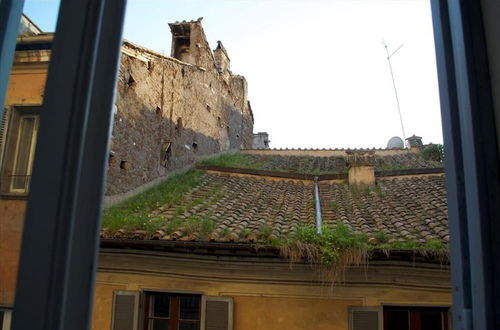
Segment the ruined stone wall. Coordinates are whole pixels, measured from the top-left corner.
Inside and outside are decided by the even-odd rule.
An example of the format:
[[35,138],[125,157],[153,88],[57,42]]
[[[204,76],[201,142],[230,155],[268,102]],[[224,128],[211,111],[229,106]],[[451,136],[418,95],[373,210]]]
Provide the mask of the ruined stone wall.
[[[157,54],[125,41],[121,59],[108,171],[106,194],[113,195],[126,192],[155,179],[194,162],[198,157],[232,149],[251,148],[253,120],[247,99],[247,87],[245,79],[240,76],[231,76],[228,84],[217,71],[214,63],[206,62],[207,68],[181,62],[175,59]],[[211,54],[205,54],[207,60]]]

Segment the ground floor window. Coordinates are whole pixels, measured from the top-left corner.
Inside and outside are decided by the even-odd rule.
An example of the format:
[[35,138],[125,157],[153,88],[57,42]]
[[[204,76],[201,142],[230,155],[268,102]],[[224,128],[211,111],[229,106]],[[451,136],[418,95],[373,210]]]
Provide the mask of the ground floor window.
[[383,315],[384,323],[384,330],[448,330],[448,308],[416,307],[394,307],[384,307]]
[[144,330],[200,330],[201,302],[201,295],[195,295],[150,292],[145,292],[145,299]]
[[12,311],[9,309],[1,309],[0,307],[0,330],[10,330],[11,319]]

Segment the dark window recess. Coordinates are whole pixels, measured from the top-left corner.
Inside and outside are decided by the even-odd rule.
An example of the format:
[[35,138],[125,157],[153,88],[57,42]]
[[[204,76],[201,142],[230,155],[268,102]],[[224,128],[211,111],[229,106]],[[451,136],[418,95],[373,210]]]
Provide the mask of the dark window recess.
[[448,308],[414,307],[384,307],[384,330],[448,330]]
[[181,70],[182,77],[186,76],[185,75],[185,71],[183,67]]
[[167,330],[171,329],[188,330],[200,330],[200,325],[201,297],[197,295],[169,294],[163,293],[156,293],[148,292],[145,296],[144,325],[144,330]]
[[175,58],[185,62],[189,62],[190,46],[190,39],[188,38],[175,38],[174,41],[174,56]]
[[149,72],[152,72],[154,67],[153,64],[153,63],[150,59],[147,63],[147,68]]
[[114,164],[115,162],[116,164],[116,158],[113,152],[110,152],[109,155],[108,161],[108,165],[110,165],[110,166]]
[[168,164],[171,156],[172,154],[171,142],[166,142],[162,145],[161,156],[161,162],[162,166],[167,167]]
[[206,105],[207,112],[208,110],[210,113],[211,109],[210,105]]
[[193,150],[195,150],[196,151],[198,147],[198,146],[197,142],[193,142],[192,145]]
[[133,89],[134,87],[135,89],[136,83],[136,82],[132,75],[129,75],[129,77],[127,83],[128,87]]
[[126,170],[130,170],[131,168],[131,164],[127,161],[121,161],[120,166],[120,168]]
[[162,113],[162,109],[160,107],[156,107],[155,113],[157,114],[155,115],[161,115]]

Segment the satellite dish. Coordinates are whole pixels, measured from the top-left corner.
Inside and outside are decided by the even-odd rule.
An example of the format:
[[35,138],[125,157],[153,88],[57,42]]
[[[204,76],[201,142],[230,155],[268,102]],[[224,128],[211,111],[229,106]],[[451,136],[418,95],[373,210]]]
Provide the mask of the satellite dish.
[[390,149],[402,149],[404,148],[404,144],[403,140],[399,137],[398,136],[394,136],[388,141],[387,148]]

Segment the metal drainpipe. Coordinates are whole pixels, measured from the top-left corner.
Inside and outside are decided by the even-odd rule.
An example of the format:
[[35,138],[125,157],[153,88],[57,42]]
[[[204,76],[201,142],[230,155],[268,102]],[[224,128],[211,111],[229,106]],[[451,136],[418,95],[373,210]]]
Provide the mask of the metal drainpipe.
[[314,180],[315,197],[316,219],[316,224],[317,232],[318,234],[322,234],[322,223],[321,210],[319,193],[318,182],[318,177],[315,177]]

